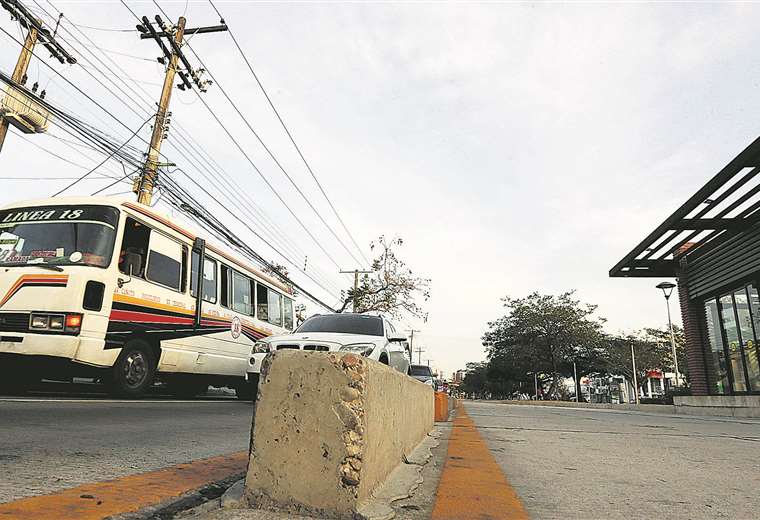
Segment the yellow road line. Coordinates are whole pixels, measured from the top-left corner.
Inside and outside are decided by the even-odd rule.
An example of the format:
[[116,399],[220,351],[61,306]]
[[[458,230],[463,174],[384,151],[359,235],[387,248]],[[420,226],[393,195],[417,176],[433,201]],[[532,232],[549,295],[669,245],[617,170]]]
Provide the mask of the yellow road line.
[[449,441],[447,457],[437,491],[432,520],[489,520],[494,519],[527,520],[529,517],[517,493],[507,480],[471,419],[467,415],[463,406],[459,404],[457,416],[453,423],[452,433]]
[[158,470],[107,481],[84,485],[64,490],[53,494],[26,498],[0,505],[0,519],[27,520],[96,520],[112,515],[135,511],[170,499],[199,488],[208,483],[245,472],[248,460],[248,452],[238,452],[233,454],[203,459]]

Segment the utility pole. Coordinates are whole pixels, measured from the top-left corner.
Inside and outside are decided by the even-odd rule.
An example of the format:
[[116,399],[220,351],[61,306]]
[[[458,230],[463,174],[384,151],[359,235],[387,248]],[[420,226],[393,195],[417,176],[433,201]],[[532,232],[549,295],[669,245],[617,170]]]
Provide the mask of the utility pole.
[[634,342],[632,340],[631,345],[632,364],[633,374],[634,390],[635,400],[635,404],[639,404],[638,382],[636,365],[635,356]]
[[408,351],[409,355],[410,363],[413,363],[413,353],[414,333],[417,332],[422,332],[419,330],[414,329],[410,329],[406,331],[410,333],[410,341],[408,345]]
[[414,351],[418,353],[418,364],[422,365],[421,360],[421,354],[427,350],[423,349],[421,348],[423,347],[417,347],[419,348]]
[[352,308],[353,312],[356,312],[359,298],[358,292],[359,282],[359,274],[369,274],[375,272],[371,270],[365,270],[355,269],[353,270],[344,270],[338,271],[342,274],[354,274],[354,283],[353,302],[353,306]]
[[[151,203],[159,165],[161,143],[167,137],[171,114],[168,110],[176,74],[180,76],[181,82],[178,86],[181,90],[193,89],[189,77],[202,93],[206,91],[211,81],[199,79],[203,70],[194,70],[182,50],[185,34],[193,34],[226,31],[228,27],[223,23],[218,26],[186,29],[186,18],[181,15],[176,26],[167,25],[160,16],[156,15],[155,20],[161,31],[157,31],[146,16],[142,16],[143,23],[136,25],[142,39],[154,39],[163,53],[157,60],[166,66],[164,82],[155,118],[151,140],[142,173],[136,181],[133,190],[138,195],[138,202],[148,205]],[[164,43],[163,39],[167,39],[168,47]]]
[[[17,84],[22,85],[26,83],[28,67],[33,56],[33,52],[38,41],[50,51],[51,55],[62,63],[67,62],[71,64],[76,63],[76,59],[72,56],[55,40],[55,36],[43,25],[42,21],[37,18],[22,4],[17,0],[0,0],[0,6],[10,13],[13,19],[17,19],[23,28],[27,30],[27,34],[11,78]],[[0,150],[1,152],[9,127],[9,122],[5,117],[0,117]],[[13,92],[12,87],[8,92]]]
[[573,364],[574,381],[575,387],[575,402],[578,403],[579,401],[579,396],[580,386],[577,377],[577,372],[576,363],[574,359]]

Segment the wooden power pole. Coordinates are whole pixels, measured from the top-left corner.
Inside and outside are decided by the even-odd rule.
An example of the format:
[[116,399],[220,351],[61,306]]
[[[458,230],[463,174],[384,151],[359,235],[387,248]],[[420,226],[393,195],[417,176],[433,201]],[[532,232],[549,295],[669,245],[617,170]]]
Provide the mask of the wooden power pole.
[[[55,39],[55,35],[18,0],[0,0],[0,6],[11,14],[13,18],[18,20],[22,27],[28,31],[11,78],[15,84],[22,85],[26,84],[27,71],[34,53],[35,46],[39,41],[50,53],[52,57],[56,58],[59,62],[72,64],[76,63],[76,59],[63,48]],[[4,117],[0,117],[0,150],[1,152],[9,127],[9,121]]]
[[[36,28],[31,27],[27,34],[25,41],[12,75],[12,80],[16,83],[23,85],[29,64],[33,55],[33,50],[38,38],[38,32]],[[0,118],[0,150],[1,152],[9,127],[9,122],[4,118]]]
[[[150,205],[159,161],[161,144],[165,135],[167,114],[179,61],[179,56],[176,52],[172,52],[165,74],[163,86],[154,124],[147,157],[141,177],[137,187],[138,202],[143,204]],[[185,17],[180,17],[174,35],[174,41],[178,46],[182,46],[186,21]]]
[[[142,173],[135,183],[133,191],[138,195],[138,202],[148,205],[151,203],[159,165],[161,143],[167,136],[170,112],[168,111],[176,75],[180,76],[182,82],[177,86],[182,90],[192,89],[190,77],[201,92],[206,92],[209,81],[200,79],[200,73],[193,69],[182,50],[185,34],[190,34],[227,31],[227,26],[223,23],[217,26],[186,29],[186,17],[180,17],[176,26],[170,27],[158,15],[154,17],[161,31],[157,31],[146,16],[142,17],[143,24],[136,25],[142,39],[154,39],[164,54],[157,60],[167,66],[162,90],[155,118],[151,140]],[[163,42],[167,40],[168,46]]]

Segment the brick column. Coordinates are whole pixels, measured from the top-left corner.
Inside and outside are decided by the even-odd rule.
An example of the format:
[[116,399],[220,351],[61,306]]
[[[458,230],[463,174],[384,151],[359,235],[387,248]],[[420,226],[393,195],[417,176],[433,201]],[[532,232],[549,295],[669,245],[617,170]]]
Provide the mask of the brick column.
[[687,361],[692,395],[699,396],[709,395],[709,384],[706,372],[705,352],[707,348],[702,337],[702,329],[701,325],[704,321],[704,310],[689,298],[689,292],[687,283],[688,273],[686,265],[682,264],[678,274],[678,292],[686,344]]

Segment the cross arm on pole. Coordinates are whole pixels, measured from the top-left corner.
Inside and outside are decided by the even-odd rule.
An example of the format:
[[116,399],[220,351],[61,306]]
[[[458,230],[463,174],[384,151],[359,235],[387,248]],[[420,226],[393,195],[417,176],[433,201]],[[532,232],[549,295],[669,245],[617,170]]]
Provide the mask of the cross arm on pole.
[[[189,35],[219,32],[227,31],[228,29],[227,24],[222,24],[222,25],[193,28],[185,30],[185,35]],[[162,30],[162,32],[158,32],[156,33],[158,37],[171,37],[171,34]],[[146,33],[141,33],[140,36],[141,39],[148,39],[153,38],[153,35]]]

